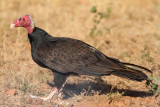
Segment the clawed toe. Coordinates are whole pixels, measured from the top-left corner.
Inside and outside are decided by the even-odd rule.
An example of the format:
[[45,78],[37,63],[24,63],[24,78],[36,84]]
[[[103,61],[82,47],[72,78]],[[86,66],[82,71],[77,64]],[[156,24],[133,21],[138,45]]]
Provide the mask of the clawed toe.
[[55,86],[52,91],[48,96],[43,98],[41,97],[30,95],[31,98],[35,98],[42,99],[44,101],[50,100],[54,95],[57,91],[58,90]]

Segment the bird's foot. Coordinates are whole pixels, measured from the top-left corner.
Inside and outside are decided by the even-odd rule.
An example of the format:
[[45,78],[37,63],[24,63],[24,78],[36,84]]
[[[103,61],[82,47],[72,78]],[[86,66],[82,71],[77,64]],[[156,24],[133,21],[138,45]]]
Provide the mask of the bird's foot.
[[35,98],[42,99],[44,101],[50,100],[57,91],[58,89],[55,87],[54,87],[51,93],[46,97],[44,97],[44,98],[31,95],[30,96],[31,98]]
[[60,92],[57,97],[58,97],[58,100],[61,101],[62,97],[62,93]]

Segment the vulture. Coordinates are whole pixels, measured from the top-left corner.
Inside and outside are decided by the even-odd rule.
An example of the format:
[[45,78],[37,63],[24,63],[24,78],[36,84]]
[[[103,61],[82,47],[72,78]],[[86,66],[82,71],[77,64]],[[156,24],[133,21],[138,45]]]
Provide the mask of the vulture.
[[[60,94],[62,89],[65,85],[68,76],[71,75],[78,75],[76,76],[83,75],[94,76],[98,77],[110,75],[114,75],[137,81],[139,81],[148,80],[148,76],[144,73],[141,71],[146,71],[152,73],[150,70],[144,67],[137,65],[129,63],[122,62],[117,59],[109,57],[90,45],[80,40],[64,37],[54,37],[49,34],[44,30],[35,26],[33,19],[30,15],[24,15],[19,18],[13,22],[14,23],[10,25],[11,29],[18,27],[25,27],[28,32],[28,38],[31,45],[31,56],[35,63],[44,68],[51,69],[54,74],[54,82],[55,86],[52,91],[48,96],[49,97],[42,98],[45,101],[51,99],[53,95],[54,95],[57,91],[59,96]],[[31,95],[32,98],[40,98],[35,96]]]

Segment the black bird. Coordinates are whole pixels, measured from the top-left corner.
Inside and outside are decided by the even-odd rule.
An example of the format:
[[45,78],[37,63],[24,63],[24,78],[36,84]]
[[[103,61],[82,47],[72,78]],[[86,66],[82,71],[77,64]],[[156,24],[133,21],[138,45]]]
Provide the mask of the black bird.
[[[151,71],[146,68],[136,65],[128,63],[121,62],[118,60],[114,58],[109,57],[105,55],[101,52],[88,44],[85,43],[79,40],[70,38],[62,37],[54,37],[50,35],[45,31],[37,27],[35,27],[34,22],[31,16],[27,15],[24,15],[16,20],[12,25],[11,23],[11,28],[20,27],[24,27],[26,28],[28,32],[28,36],[31,46],[31,54],[33,59],[39,66],[50,69],[54,72],[54,80],[55,86],[58,88],[54,88],[52,93],[46,98],[42,98],[43,100],[47,100],[51,98],[58,89],[59,93],[63,87],[64,87],[66,79],[68,76],[73,74],[80,75],[98,76],[99,77],[112,74],[118,76],[127,78],[133,80],[139,81],[148,80],[148,76],[144,73],[141,71],[143,70],[147,71],[151,73],[153,73]],[[32,96],[30,97],[34,98],[38,97]]]

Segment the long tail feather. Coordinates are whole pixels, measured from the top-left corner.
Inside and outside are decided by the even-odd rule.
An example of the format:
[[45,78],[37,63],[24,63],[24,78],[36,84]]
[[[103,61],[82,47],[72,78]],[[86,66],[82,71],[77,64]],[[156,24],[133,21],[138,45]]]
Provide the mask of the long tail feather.
[[141,71],[139,70],[127,67],[126,69],[118,69],[113,71],[112,74],[118,76],[126,78],[133,80],[139,81],[148,80],[148,76]]
[[148,72],[152,73],[152,71],[144,67],[137,65],[129,63],[121,62],[123,65],[128,66],[132,68],[134,68],[134,67],[138,69],[147,71]]

